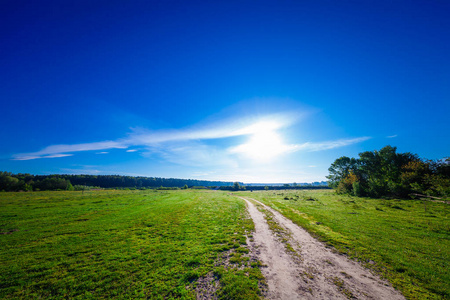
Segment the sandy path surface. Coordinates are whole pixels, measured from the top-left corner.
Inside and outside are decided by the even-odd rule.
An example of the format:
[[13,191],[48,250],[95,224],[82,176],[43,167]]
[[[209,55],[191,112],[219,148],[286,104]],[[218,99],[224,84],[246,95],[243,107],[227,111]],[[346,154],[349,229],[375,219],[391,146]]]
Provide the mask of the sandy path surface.
[[[321,243],[313,238],[310,234],[276,211],[256,200],[241,198],[246,201],[249,213],[255,223],[255,231],[253,235],[253,241],[249,242],[250,249],[254,251],[260,261],[268,267],[260,269],[267,280],[268,292],[267,298],[272,299],[387,299],[392,300],[405,298],[389,284],[355,262],[348,259],[344,256],[332,252]],[[289,252],[278,234],[278,237],[271,231],[263,213],[257,209],[256,205],[273,215],[273,220],[288,233],[283,236],[297,253]]]

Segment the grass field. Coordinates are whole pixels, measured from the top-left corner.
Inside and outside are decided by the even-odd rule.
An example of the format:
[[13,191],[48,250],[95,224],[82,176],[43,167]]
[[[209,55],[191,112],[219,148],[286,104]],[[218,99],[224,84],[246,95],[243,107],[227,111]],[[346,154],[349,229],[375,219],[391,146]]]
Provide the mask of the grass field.
[[[180,298],[193,299],[197,291],[201,293],[202,286],[196,286],[197,279],[209,276],[220,282],[221,287],[216,294],[222,298],[247,299],[257,299],[260,294],[258,283],[262,278],[258,262],[249,262],[245,256],[246,234],[254,225],[247,215],[244,202],[223,192],[197,191],[124,191],[106,190],[87,192],[56,192],[0,193],[0,298],[28,299],[33,298],[142,298],[161,299]],[[224,252],[230,257],[226,263],[217,263]]]
[[409,299],[450,299],[450,205],[444,203],[424,202],[417,200],[392,200],[360,198],[335,194],[332,190],[310,191],[284,191],[240,192],[241,195],[259,200],[279,211],[287,217],[339,251],[357,259],[367,266],[377,271],[388,279]]
[[[172,191],[126,191],[104,190],[84,192],[56,192],[0,193],[0,298],[55,298],[139,298],[162,299],[178,298],[193,299],[197,293],[202,294],[209,292],[208,278],[221,283],[216,293],[222,299],[256,299],[260,297],[264,281],[257,261],[251,260],[247,254],[246,239],[253,227],[242,200],[225,192],[184,190]],[[423,202],[416,200],[390,200],[358,198],[333,194],[331,190],[311,191],[280,191],[238,192],[243,196],[257,199],[271,206],[339,251],[358,259],[387,278],[409,299],[450,299],[450,238],[449,205],[443,203]]]

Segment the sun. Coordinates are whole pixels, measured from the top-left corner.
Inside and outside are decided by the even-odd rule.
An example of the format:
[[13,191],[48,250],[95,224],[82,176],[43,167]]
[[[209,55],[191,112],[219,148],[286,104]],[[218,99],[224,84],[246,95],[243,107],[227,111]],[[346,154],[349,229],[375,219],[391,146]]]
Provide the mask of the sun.
[[230,151],[231,153],[240,154],[246,157],[259,162],[269,161],[273,159],[283,153],[287,151],[288,146],[284,144],[280,136],[276,131],[268,129],[268,126],[260,126],[261,130],[257,130],[252,134],[247,142],[238,146],[231,148]]

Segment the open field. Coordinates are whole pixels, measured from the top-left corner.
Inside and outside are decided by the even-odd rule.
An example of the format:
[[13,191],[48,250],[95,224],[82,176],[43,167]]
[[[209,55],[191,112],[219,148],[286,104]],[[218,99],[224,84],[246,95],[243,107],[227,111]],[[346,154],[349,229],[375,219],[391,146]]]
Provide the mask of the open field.
[[[148,298],[154,299],[173,298],[194,299],[196,294],[208,293],[209,284],[195,284],[198,277],[214,277],[222,285],[216,293],[221,298],[249,299],[259,298],[258,282],[261,276],[257,261],[250,261],[246,254],[246,232],[252,231],[253,223],[248,219],[244,201],[221,192],[195,191],[120,191],[108,190],[87,192],[56,192],[0,193],[0,238],[0,298]],[[221,260],[223,254],[228,256]]]
[[[409,299],[445,299],[450,297],[449,255],[450,251],[449,205],[442,203],[424,202],[413,200],[390,200],[358,198],[338,195],[329,190],[303,191],[272,191],[227,193],[219,191],[189,190],[167,191],[127,191],[103,190],[103,191],[75,192],[0,193],[0,298],[83,298],[140,298],[161,299],[165,298],[208,299],[215,296],[225,299],[256,299],[272,295],[266,291],[266,281],[263,276],[272,270],[261,264],[256,236],[253,232],[255,226],[247,211],[245,201],[237,196],[258,200],[278,211],[340,252],[357,259],[386,278]],[[276,222],[273,214],[258,207],[265,219],[272,234],[280,240],[287,240]],[[332,283],[342,297],[356,295],[342,285],[343,281],[336,277]],[[280,249],[295,260],[296,245],[284,242]],[[310,281],[313,290],[316,280],[306,272],[299,277]],[[304,254],[299,250],[299,260]]]
[[376,270],[385,277],[409,299],[450,298],[450,225],[449,218],[450,206],[444,203],[424,202],[416,200],[391,200],[360,198],[338,195],[328,189],[318,191],[284,191],[240,192],[242,196],[257,199],[275,209],[329,245],[335,247],[339,251],[357,259],[370,268]]

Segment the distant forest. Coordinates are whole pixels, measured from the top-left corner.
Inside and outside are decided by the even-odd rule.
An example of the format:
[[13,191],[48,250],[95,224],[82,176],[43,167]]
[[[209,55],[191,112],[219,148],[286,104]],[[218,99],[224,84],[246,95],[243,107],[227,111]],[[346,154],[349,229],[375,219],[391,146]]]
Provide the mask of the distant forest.
[[261,190],[268,189],[272,190],[289,189],[311,189],[328,188],[325,182],[317,182],[310,184],[272,184],[263,185],[257,184],[253,186],[249,185],[245,185],[241,182],[212,181],[189,179],[163,178],[155,177],[139,177],[115,175],[58,175],[60,174],[51,175],[13,174],[13,173],[0,171],[0,191],[33,191],[56,190],[83,190],[99,188],[148,189],[166,189],[189,188],[199,189],[204,188],[213,188],[232,191],[243,190]]
[[163,178],[153,177],[140,177],[113,175],[42,175],[20,174],[13,174],[9,172],[0,172],[0,191],[27,191],[50,190],[79,190],[89,188],[142,188],[172,188],[193,187],[200,186],[204,187],[233,186],[234,182],[216,181],[208,181],[189,179]]

